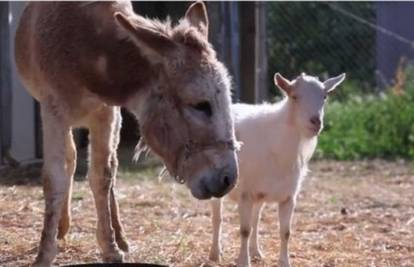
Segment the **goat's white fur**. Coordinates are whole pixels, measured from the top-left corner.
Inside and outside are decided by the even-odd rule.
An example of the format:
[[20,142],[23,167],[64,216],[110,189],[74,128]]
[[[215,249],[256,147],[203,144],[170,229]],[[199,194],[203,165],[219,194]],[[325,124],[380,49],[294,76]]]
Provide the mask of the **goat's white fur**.
[[[303,74],[292,82],[284,78],[279,74],[275,74],[275,83],[286,96],[283,100],[275,104],[250,105],[244,104],[234,104],[233,109],[237,137],[243,144],[239,156],[239,185],[229,194],[232,199],[238,201],[239,208],[241,243],[240,252],[237,264],[238,267],[250,266],[250,257],[262,258],[258,243],[258,227],[262,207],[265,202],[277,202],[279,206],[280,235],[281,239],[279,266],[284,267],[290,266],[288,252],[288,241],[290,233],[290,226],[297,195],[303,178],[308,170],[307,165],[317,145],[317,137],[323,126],[323,110],[325,102],[325,96],[344,80],[345,74],[329,79],[323,83],[314,77]],[[222,199],[213,199],[212,204],[213,242],[209,258],[216,261],[220,259],[221,247],[220,243]],[[319,126],[315,129],[309,119],[316,116],[320,119]]]

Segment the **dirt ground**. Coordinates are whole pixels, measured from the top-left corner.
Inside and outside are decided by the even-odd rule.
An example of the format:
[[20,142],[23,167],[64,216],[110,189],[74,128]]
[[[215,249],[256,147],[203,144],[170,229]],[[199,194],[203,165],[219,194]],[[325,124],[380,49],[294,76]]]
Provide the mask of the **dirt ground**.
[[[376,161],[350,162],[316,161],[310,164],[311,172],[303,184],[294,218],[290,247],[290,257],[293,266],[321,266],[325,267],[344,266],[414,266],[414,169],[412,163]],[[211,238],[210,210],[208,201],[198,201],[192,198],[186,188],[167,179],[160,182],[155,178],[159,167],[147,166],[137,173],[137,168],[122,168],[117,186],[121,213],[132,251],[125,257],[128,262],[149,262],[165,264],[172,266],[233,266],[238,254],[239,245],[238,220],[235,202],[225,200],[223,234],[224,259],[220,265],[207,261]],[[39,183],[29,177],[38,176],[38,168],[18,172],[21,178],[12,180],[12,170],[0,172],[0,257],[0,266],[26,266],[34,259],[42,227],[43,203],[42,191]],[[87,181],[75,181],[72,210],[73,218],[71,231],[65,242],[60,242],[56,264],[63,265],[71,263],[92,262],[100,260],[95,237],[95,213],[93,200]],[[261,246],[266,258],[262,262],[255,262],[252,266],[277,266],[279,243],[276,204],[268,204],[263,213],[260,232]]]

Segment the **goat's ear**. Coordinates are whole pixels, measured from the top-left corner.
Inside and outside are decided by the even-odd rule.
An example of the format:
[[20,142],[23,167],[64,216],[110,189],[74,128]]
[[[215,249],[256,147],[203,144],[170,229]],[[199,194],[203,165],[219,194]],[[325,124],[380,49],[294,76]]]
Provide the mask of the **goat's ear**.
[[194,3],[193,3],[187,10],[185,14],[185,18],[189,21],[190,25],[194,26],[207,40],[208,36],[208,31],[209,23],[206,6],[203,2],[199,1],[198,1]]
[[293,83],[287,79],[283,77],[280,73],[276,73],[274,76],[274,82],[275,84],[280,90],[288,95],[290,95],[292,91],[293,85]]
[[328,93],[332,92],[339,84],[343,82],[346,77],[346,75],[347,74],[343,73],[342,74],[332,78],[330,78],[323,83],[325,88],[325,91]]
[[143,55],[152,63],[157,63],[161,62],[166,56],[170,55],[177,46],[169,37],[160,32],[138,25],[126,17],[120,12],[115,12],[114,17],[117,22],[126,32],[139,48]]

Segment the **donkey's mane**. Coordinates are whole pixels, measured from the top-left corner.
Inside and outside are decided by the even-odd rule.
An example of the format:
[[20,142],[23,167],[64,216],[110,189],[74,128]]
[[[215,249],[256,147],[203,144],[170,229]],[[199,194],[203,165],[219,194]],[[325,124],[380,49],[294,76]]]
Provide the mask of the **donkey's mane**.
[[174,41],[181,44],[186,46],[191,47],[210,56],[215,56],[215,52],[211,45],[208,41],[194,26],[190,25],[189,21],[185,18],[180,20],[177,24],[173,24],[169,16],[164,20],[150,18],[137,15],[136,18],[136,22],[138,26],[147,28],[165,35],[165,36],[169,37]]
[[[208,41],[206,37],[202,35],[198,29],[191,25],[189,21],[185,18],[180,19],[177,24],[172,22],[169,16],[165,19],[151,18],[136,13],[129,7],[124,8],[119,6],[114,9],[117,11],[125,12],[128,17],[135,22],[136,26],[146,28],[162,34],[170,38],[174,41],[178,43],[195,49],[199,52],[205,53],[206,55],[215,57],[215,52],[211,45]],[[101,1],[84,2],[80,4],[82,8],[87,8],[96,4],[102,4]],[[123,1],[118,1],[117,4],[118,4]],[[114,4],[107,2],[111,5]]]

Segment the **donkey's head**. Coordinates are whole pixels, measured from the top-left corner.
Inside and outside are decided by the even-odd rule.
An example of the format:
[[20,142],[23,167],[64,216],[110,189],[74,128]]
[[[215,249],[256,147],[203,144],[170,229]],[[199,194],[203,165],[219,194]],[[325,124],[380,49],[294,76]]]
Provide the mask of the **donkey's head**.
[[143,93],[137,93],[136,97],[128,102],[127,107],[138,115],[142,134],[145,141],[154,152],[162,158],[167,168],[171,174],[186,183],[195,197],[201,199],[223,196],[233,188],[237,180],[238,170],[235,149],[235,141],[234,128],[229,106],[231,102],[230,95],[230,79],[226,69],[217,59],[214,51],[208,41],[208,19],[204,3],[198,2],[190,6],[184,17],[177,26],[172,27],[165,23],[156,22],[134,16],[126,17],[119,13],[114,15],[120,25],[135,43],[141,54],[150,62],[155,78],[152,78],[150,89]]
[[318,77],[309,76],[303,73],[293,81],[288,80],[278,73],[276,73],[274,77],[274,81],[277,87],[288,97],[288,102],[294,114],[292,120],[302,134],[308,137],[312,137],[319,134],[323,128],[324,106],[328,95],[345,79],[345,74],[342,74],[336,77],[328,79],[324,82],[319,81]]

